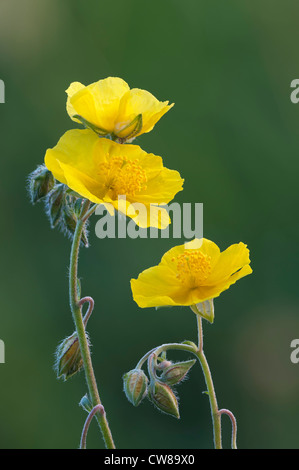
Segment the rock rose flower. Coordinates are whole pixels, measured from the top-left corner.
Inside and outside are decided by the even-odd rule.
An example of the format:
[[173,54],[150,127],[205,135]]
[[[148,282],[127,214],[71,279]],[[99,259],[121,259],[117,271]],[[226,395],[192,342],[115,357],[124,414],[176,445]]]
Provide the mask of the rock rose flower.
[[[244,243],[234,244],[221,253],[217,245],[211,241],[204,238],[202,239],[195,239],[183,245],[177,246],[165,253],[159,265],[147,269],[140,274],[138,279],[131,279],[131,286],[134,300],[141,307],[175,306],[179,305],[195,307],[218,296],[238,280],[252,272],[250,265],[249,251]],[[203,313],[197,309],[192,308],[195,313]]]
[[152,94],[147,91],[135,88],[131,89],[127,83],[120,78],[114,77],[109,77],[86,86],[78,82],[73,82],[66,91],[68,95],[67,104],[67,111],[69,115],[73,120],[84,124],[102,136],[109,135],[118,138],[120,142],[131,141],[137,136],[151,131],[157,122],[173,105],[168,105],[169,101],[161,102],[155,98]]
[[143,228],[149,227],[166,228],[170,222],[168,212],[157,205],[168,204],[178,192],[182,190],[183,180],[178,172],[165,168],[161,157],[147,153],[138,146],[129,144],[124,145],[105,138],[100,138],[92,131],[88,129],[82,130],[77,129],[68,131],[63,135],[56,146],[52,149],[48,149],[45,156],[45,164],[57,180],[64,184],[83,197],[97,204],[104,204],[114,212],[114,208],[133,219],[137,225]]

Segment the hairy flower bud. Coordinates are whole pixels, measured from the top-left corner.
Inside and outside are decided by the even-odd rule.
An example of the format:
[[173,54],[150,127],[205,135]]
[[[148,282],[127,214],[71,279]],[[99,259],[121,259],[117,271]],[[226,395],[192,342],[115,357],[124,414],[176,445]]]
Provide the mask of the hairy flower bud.
[[156,407],[163,412],[179,419],[180,418],[179,411],[178,402],[176,397],[172,389],[167,385],[158,381],[157,381],[150,385],[149,390],[149,398]]
[[155,366],[155,369],[158,370],[163,370],[167,368],[172,365],[172,361],[164,360],[163,360]]
[[83,203],[84,199],[80,198],[77,198],[74,203],[74,212],[77,218],[78,217],[79,217],[81,213]]
[[64,185],[61,184],[56,187],[49,195],[47,203],[48,209],[49,210],[47,210],[51,225],[52,228],[56,227],[60,220],[62,215],[62,212],[65,201],[65,189]]
[[138,406],[147,394],[147,389],[148,379],[144,372],[140,369],[133,369],[127,373],[123,376],[124,390],[127,398],[134,406]]
[[56,371],[58,378],[63,377],[65,381],[75,374],[82,368],[83,364],[77,333],[73,333],[72,335],[64,339],[61,343],[57,348],[56,353],[56,362],[54,367]]
[[164,369],[162,374],[160,378],[161,381],[168,385],[173,385],[177,384],[183,380],[184,379],[191,368],[196,362],[196,360],[188,360],[190,361],[181,362],[173,364],[170,366]]
[[[63,231],[65,231],[71,238],[74,235],[78,219],[75,212],[72,207],[65,206],[63,211],[63,215],[61,223],[61,227]],[[82,232],[81,239],[81,243],[86,247],[88,247],[88,234],[87,229],[85,224],[83,229]]]
[[29,191],[32,203],[34,204],[47,195],[53,188],[55,184],[55,179],[52,173],[47,169],[45,165],[39,165],[36,170],[29,175]]

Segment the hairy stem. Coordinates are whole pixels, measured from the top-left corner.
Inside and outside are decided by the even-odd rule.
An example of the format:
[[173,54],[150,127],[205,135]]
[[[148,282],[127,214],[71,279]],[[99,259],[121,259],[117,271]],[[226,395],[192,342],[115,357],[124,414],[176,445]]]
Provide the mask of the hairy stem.
[[136,366],[137,369],[141,368],[146,361],[152,353],[155,353],[158,357],[161,352],[169,350],[181,350],[195,354],[196,354],[195,344],[194,347],[188,344],[180,343],[166,343],[162,345],[155,348],[154,348],[146,353],[140,360]]
[[219,415],[226,414],[230,419],[232,426],[232,430],[231,445],[232,449],[237,449],[236,436],[237,438],[237,424],[236,419],[232,412],[229,410],[225,409],[221,409],[219,412]]
[[[78,259],[81,236],[85,221],[86,221],[86,214],[84,220],[78,219],[73,239],[70,259],[69,282],[69,289],[70,305],[78,337],[85,373],[86,380],[92,405],[95,407],[102,404],[100,399],[94,372],[92,364],[90,352],[81,310],[82,308],[82,303],[78,297],[78,291],[77,287],[78,283],[78,279],[77,275],[78,269]],[[102,434],[107,449],[114,449],[115,447],[112,436],[106,416],[107,415],[97,411],[96,415]]]
[[86,449],[86,443],[87,435],[89,428],[91,422],[93,418],[97,412],[101,413],[103,416],[105,413],[105,411],[102,405],[96,405],[91,411],[88,416],[85,422],[82,432],[80,444],[80,449]]
[[83,213],[81,219],[82,217],[83,222],[86,222],[90,216],[94,213],[98,205],[99,204],[95,204],[90,208],[87,209],[89,210],[86,210],[84,214]]
[[196,355],[200,363],[205,379],[208,394],[210,402],[211,413],[212,417],[213,427],[214,443],[215,449],[222,449],[221,424],[221,417],[219,413],[215,390],[209,366],[207,360],[203,351],[203,343],[202,322],[201,315],[197,315],[198,332],[198,336],[199,340],[198,349]]

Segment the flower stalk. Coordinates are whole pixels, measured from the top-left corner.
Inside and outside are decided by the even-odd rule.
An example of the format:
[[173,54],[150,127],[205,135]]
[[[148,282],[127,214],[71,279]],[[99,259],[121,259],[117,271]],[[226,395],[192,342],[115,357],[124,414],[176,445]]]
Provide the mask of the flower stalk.
[[105,411],[102,405],[96,405],[91,411],[88,416],[85,422],[82,432],[80,444],[80,449],[86,449],[86,443],[87,435],[89,428],[91,422],[96,413],[101,413],[99,414],[104,415],[105,413]]
[[[88,340],[86,335],[84,322],[82,316],[82,311],[83,299],[78,299],[78,259],[81,236],[85,221],[80,218],[78,218],[71,249],[69,276],[69,288],[70,306],[78,337],[82,357],[84,368],[86,381],[92,406],[102,405],[99,394],[95,376],[92,363]],[[96,415],[97,420],[102,433],[106,448],[111,449],[115,448],[114,442],[112,436],[106,416],[106,415],[97,410]],[[90,307],[94,304],[89,301]]]
[[232,430],[231,445],[232,449],[237,449],[236,437],[237,435],[237,424],[236,419],[232,412],[229,410],[225,409],[221,409],[219,412],[220,417],[221,416],[224,414],[226,414],[230,419],[232,426]]
[[215,449],[222,449],[221,423],[221,417],[219,413],[216,395],[213,382],[212,377],[209,366],[207,360],[203,351],[203,338],[202,323],[202,319],[200,315],[196,315],[197,317],[198,333],[198,350],[196,354],[202,369],[204,376],[207,388],[207,390],[210,402],[212,420],[213,424],[214,445]]

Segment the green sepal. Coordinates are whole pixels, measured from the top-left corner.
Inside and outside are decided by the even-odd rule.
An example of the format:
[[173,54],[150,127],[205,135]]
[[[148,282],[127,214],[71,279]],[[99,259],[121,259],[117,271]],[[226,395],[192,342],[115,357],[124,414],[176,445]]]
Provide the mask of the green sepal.
[[81,213],[82,207],[82,205],[84,200],[83,198],[80,198],[76,199],[76,200],[74,204],[74,211],[76,216],[79,217]]
[[104,129],[100,128],[97,126],[91,123],[79,115],[75,115],[72,117],[78,120],[86,127],[90,129],[100,136],[105,136],[109,134],[109,131],[107,131]]
[[70,188],[69,187],[65,187],[68,189],[65,190],[66,194],[67,194],[76,198],[80,198],[82,197],[81,195]]
[[194,313],[199,315],[208,321],[212,324],[214,320],[214,306],[213,299],[209,299],[209,300],[195,304],[190,307],[191,309]]
[[90,413],[92,411],[93,407],[87,393],[81,399],[79,403],[79,407],[80,406],[88,413]]
[[122,132],[127,131],[127,134],[122,137],[117,137],[117,140],[122,143],[128,140],[132,139],[138,135],[142,129],[143,123],[142,114],[138,114],[130,123],[119,131],[119,133],[124,133]]
[[167,385],[158,381],[150,383],[148,397],[151,402],[161,411],[174,417],[178,419],[180,418],[179,411],[178,401],[176,396],[171,388]]
[[164,383],[171,386],[175,385],[179,383],[185,379],[188,373],[193,366],[196,362],[195,358],[194,360],[185,361],[172,364],[168,367],[164,369],[162,375],[160,376],[160,380]]

